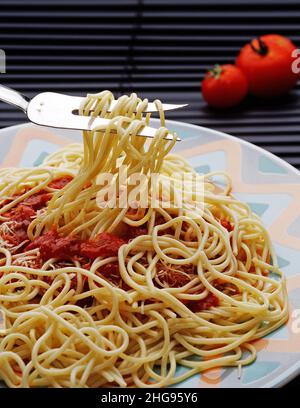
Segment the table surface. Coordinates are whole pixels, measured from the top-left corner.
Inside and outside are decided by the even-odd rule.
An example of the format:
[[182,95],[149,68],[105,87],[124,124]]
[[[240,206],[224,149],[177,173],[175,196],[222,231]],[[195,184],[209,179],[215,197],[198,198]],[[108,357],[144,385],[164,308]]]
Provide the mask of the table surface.
[[[263,101],[248,97],[241,106],[225,112],[218,112],[208,108],[202,98],[200,91],[200,83],[205,72],[216,63],[233,63],[241,46],[256,36],[274,32],[290,37],[300,48],[300,0],[184,0],[84,0],[0,0],[0,48],[6,52],[6,73],[1,74],[1,83],[15,88],[32,98],[37,92],[52,91],[80,95],[109,88],[117,95],[134,91],[151,100],[158,98],[171,103],[189,103],[188,108],[168,113],[169,118],[209,127],[226,132],[258,145],[277,155],[300,169],[300,109],[299,86],[283,99]],[[8,105],[0,103],[0,128],[24,122],[25,116]],[[300,386],[300,376],[287,386]]]

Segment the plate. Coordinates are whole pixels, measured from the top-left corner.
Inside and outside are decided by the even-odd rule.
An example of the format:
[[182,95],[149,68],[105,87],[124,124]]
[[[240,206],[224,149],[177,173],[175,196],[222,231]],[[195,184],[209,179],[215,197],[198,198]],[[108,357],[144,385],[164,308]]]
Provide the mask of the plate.
[[[177,132],[183,140],[176,145],[176,151],[184,156],[196,170],[202,173],[213,171],[227,171],[233,180],[233,191],[235,196],[246,203],[261,217],[271,236],[279,260],[279,264],[287,279],[290,307],[290,318],[288,324],[255,343],[258,350],[257,360],[249,366],[243,367],[240,379],[236,368],[214,369],[195,376],[175,386],[178,387],[204,388],[253,387],[280,387],[300,373],[300,204],[300,172],[277,157],[247,142],[217,131],[179,122],[167,121],[168,128]],[[71,142],[81,141],[81,132],[41,127],[31,124],[24,124],[0,130],[0,167],[25,166],[35,166],[40,164],[46,155]],[[152,125],[158,127],[157,121],[153,120]],[[185,370],[182,366],[177,370]]]

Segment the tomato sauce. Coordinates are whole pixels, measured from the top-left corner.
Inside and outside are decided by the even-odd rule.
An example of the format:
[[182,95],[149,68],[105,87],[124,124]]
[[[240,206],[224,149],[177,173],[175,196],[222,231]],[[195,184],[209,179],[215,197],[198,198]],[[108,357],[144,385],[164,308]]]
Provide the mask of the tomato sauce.
[[182,273],[179,269],[178,271],[174,270],[170,270],[162,268],[163,269],[158,270],[157,272],[157,276],[160,281],[168,287],[175,288],[181,287],[185,285],[191,281],[191,276],[187,276],[189,275]]
[[192,311],[196,313],[197,312],[199,312],[210,309],[211,307],[215,307],[219,306],[219,299],[214,294],[210,293],[203,299],[199,300],[191,301],[187,303],[187,307]]
[[[29,224],[36,215],[38,210],[45,208],[52,196],[52,194],[42,189],[38,192],[33,194],[25,199],[3,215],[5,217],[9,219],[9,221],[14,221],[14,224],[9,226],[9,232],[2,233],[2,238],[12,245],[16,246],[26,240],[28,240],[27,231]],[[49,183],[49,187],[58,189],[62,188],[70,182],[73,178],[67,175],[56,179]],[[2,205],[8,204],[11,201],[7,200]],[[12,198],[14,199],[18,198],[18,194]]]
[[121,236],[124,240],[128,241],[133,239],[139,236],[148,234],[148,230],[147,226],[133,227],[131,227],[127,226],[126,231],[123,232]]
[[14,221],[14,223],[10,225],[8,230],[6,232],[2,232],[1,236],[4,240],[13,245],[16,246],[24,241],[28,240],[27,229],[33,217],[36,213],[32,208],[22,204],[19,204],[17,207],[4,214],[5,217],[9,218],[10,221]]
[[28,240],[27,229],[30,223],[30,221],[24,221],[17,223],[13,226],[10,227],[10,232],[0,234],[5,241],[14,246],[16,246],[27,240]]
[[232,225],[229,221],[225,219],[221,219],[220,222],[223,227],[229,232],[233,231],[234,227]]
[[39,248],[40,254],[43,260],[45,261],[52,258],[64,259],[69,259],[78,254],[80,247],[80,241],[75,238],[70,236],[64,237],[60,235],[53,229],[43,235],[38,237],[32,242],[27,246],[26,250],[30,250],[35,248]]
[[52,196],[52,194],[45,191],[46,190],[41,190],[41,191],[30,196],[24,200],[21,204],[30,207],[36,211],[41,209],[45,207],[46,205],[50,200]]
[[123,239],[106,232],[97,235],[95,239],[85,241],[81,243],[80,248],[80,255],[81,255],[90,259],[95,259],[98,257],[108,257],[117,256],[119,248],[127,242]]
[[120,275],[118,262],[111,262],[113,263],[109,263],[102,266],[97,270],[96,274],[104,278],[112,283],[116,286],[120,286],[120,283],[122,283],[122,279]]
[[19,204],[19,205],[3,215],[8,218],[12,221],[14,221],[21,222],[25,220],[29,220],[31,217],[35,216],[36,212],[35,213],[34,209],[29,206],[23,204]]
[[65,259],[63,260],[82,257],[92,261],[98,257],[108,257],[117,256],[119,248],[126,242],[122,239],[109,233],[101,233],[94,239],[85,241],[73,236],[63,236],[57,233],[57,232],[54,228],[43,235],[37,238],[27,246],[27,250],[35,248],[39,248],[41,257],[45,261],[52,258]]
[[237,286],[232,283],[229,282],[218,278],[219,279],[215,279],[212,283],[215,288],[220,291],[231,296],[235,295],[239,293],[239,290]]
[[15,207],[8,211],[4,216],[14,223],[9,226],[9,230],[2,234],[2,238],[12,245],[16,246],[27,240],[28,240],[27,230],[32,220],[36,215],[36,211],[44,207],[51,197],[52,196],[42,191],[29,197]]
[[73,180],[73,177],[68,175],[52,180],[48,185],[48,187],[55,189],[61,189],[66,186],[69,182]]
[[[148,233],[147,224],[139,227],[127,227],[126,231],[119,237],[107,232],[100,233],[94,239],[84,240],[72,235],[66,236],[59,234],[55,228],[38,237],[26,246],[25,250],[30,250],[35,248],[39,249],[40,255],[36,267],[41,267],[42,263],[52,258],[63,260],[79,260],[85,269],[90,269],[92,263],[96,258],[101,257],[105,258],[110,257],[117,256],[120,247],[132,239]],[[17,245],[26,240],[28,240],[27,231],[29,224],[36,215],[37,211],[45,207],[53,195],[43,189],[27,198],[15,207],[3,215],[12,221],[15,221],[15,225],[11,229],[13,234],[3,234],[2,237],[12,244]],[[120,276],[119,265],[117,261],[104,265],[97,270],[96,273],[113,284],[121,287],[125,290],[129,289]],[[181,287],[190,281],[190,277],[178,271],[170,271],[160,267],[158,273],[162,282],[166,283],[171,287]],[[219,299],[211,293],[205,299],[198,301],[192,301],[184,302],[190,310],[196,312],[209,309],[211,307],[219,305]],[[64,176],[50,182],[48,186],[54,189],[60,189],[64,187],[72,180],[72,176]],[[195,272],[192,265],[187,265],[187,270],[183,267],[185,273],[193,275]],[[231,224],[227,221],[222,220],[221,223],[228,231],[232,230]],[[79,302],[85,305],[90,305],[92,301],[92,296]],[[72,288],[76,288],[77,284],[77,276],[72,279]],[[156,225],[164,223],[164,219],[158,217],[156,221]],[[161,231],[162,234],[169,233],[173,233],[173,228]],[[45,280],[51,283],[51,277]],[[87,285],[86,278],[83,285]]]

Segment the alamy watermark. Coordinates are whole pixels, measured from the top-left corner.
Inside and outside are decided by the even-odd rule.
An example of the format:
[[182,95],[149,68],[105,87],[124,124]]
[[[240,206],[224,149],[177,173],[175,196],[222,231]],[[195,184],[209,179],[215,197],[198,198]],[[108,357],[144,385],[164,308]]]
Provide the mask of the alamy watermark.
[[292,51],[292,57],[295,58],[295,59],[292,64],[291,68],[293,73],[295,74],[299,74],[300,72],[300,49],[296,49]]
[[0,309],[0,334],[2,334],[6,332],[6,322],[5,315],[4,311]]
[[291,314],[291,330],[293,334],[300,334],[300,309],[294,309]]
[[0,73],[6,73],[6,55],[4,50],[2,49],[0,49]]
[[122,164],[116,173],[105,172],[98,175],[97,180],[98,191],[96,201],[99,208],[130,208],[134,209],[161,208],[171,208],[186,209],[202,211],[204,200],[204,177],[194,172],[174,172],[171,177],[158,173],[144,174],[139,172],[128,174],[128,167]]

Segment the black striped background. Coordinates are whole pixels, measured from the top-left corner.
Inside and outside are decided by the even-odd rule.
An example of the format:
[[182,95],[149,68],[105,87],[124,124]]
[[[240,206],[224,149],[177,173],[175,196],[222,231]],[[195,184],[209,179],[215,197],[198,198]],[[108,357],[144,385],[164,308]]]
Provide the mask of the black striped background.
[[[249,98],[242,106],[228,112],[215,112],[207,108],[200,94],[200,82],[205,71],[215,63],[232,62],[241,46],[251,38],[260,34],[276,32],[288,36],[300,46],[299,22],[300,18],[300,2],[288,0],[283,2],[264,0],[247,1],[221,0],[204,1],[187,0],[183,1],[169,0],[27,0],[0,0],[0,46],[7,54],[7,74],[1,74],[0,81],[31,96],[38,92],[48,90],[78,94],[106,89],[110,89],[116,93],[135,91],[151,99],[158,97],[167,102],[189,103],[189,108],[174,112],[168,116],[184,121],[219,129],[260,145],[300,168],[299,119],[300,106],[299,87],[287,97],[267,103]],[[4,127],[25,121],[23,114],[2,103],[0,107],[0,126]]]

